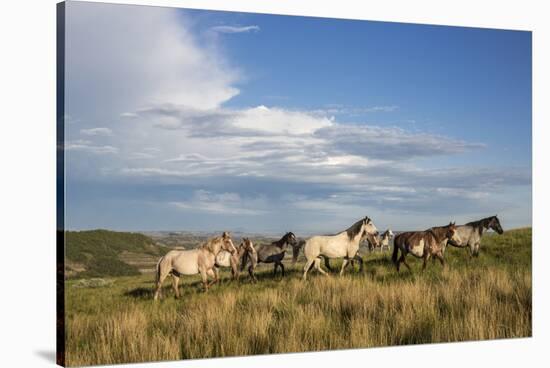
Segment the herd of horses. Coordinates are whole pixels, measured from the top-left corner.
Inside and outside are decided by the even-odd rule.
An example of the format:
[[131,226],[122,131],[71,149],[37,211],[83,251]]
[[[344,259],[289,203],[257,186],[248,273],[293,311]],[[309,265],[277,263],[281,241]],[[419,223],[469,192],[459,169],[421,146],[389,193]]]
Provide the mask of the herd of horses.
[[423,231],[413,231],[403,232],[396,235],[389,229],[380,235],[373,221],[368,217],[361,219],[345,230],[335,234],[314,236],[306,240],[299,241],[292,232],[287,232],[280,240],[265,244],[254,245],[250,238],[244,238],[236,248],[229,233],[225,232],[220,236],[209,239],[197,248],[189,250],[171,250],[158,261],[156,268],[156,289],[154,293],[154,300],[160,299],[163,281],[171,275],[175,297],[179,299],[179,277],[186,275],[195,275],[200,274],[205,291],[219,280],[219,268],[230,268],[233,279],[238,279],[240,273],[246,268],[252,281],[257,281],[254,271],[258,263],[274,263],[274,276],[279,268],[283,277],[285,273],[283,262],[288,246],[292,247],[292,264],[296,263],[301,248],[306,260],[303,270],[303,281],[307,279],[308,272],[314,268],[323,275],[329,275],[321,266],[323,259],[326,268],[332,272],[329,260],[337,258],[343,259],[340,271],[341,276],[350,264],[359,263],[359,271],[363,270],[363,259],[358,253],[360,244],[366,240],[369,250],[390,248],[390,242],[393,238],[393,251],[391,259],[399,273],[401,262],[411,271],[405,257],[410,254],[423,260],[422,271],[426,268],[427,263],[430,258],[438,259],[444,267],[444,254],[447,245],[462,248],[469,248],[471,257],[478,257],[481,238],[486,230],[490,229],[500,234],[504,232],[496,215],[462,225],[456,225],[453,221],[445,226],[432,227]]

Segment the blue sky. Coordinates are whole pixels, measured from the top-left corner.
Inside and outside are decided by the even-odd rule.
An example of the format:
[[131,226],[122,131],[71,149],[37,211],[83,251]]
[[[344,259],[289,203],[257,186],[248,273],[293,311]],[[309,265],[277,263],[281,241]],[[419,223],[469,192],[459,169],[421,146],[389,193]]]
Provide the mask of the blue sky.
[[70,229],[107,228],[121,230],[210,230],[229,229],[275,233],[289,230],[306,234],[341,230],[361,216],[370,215],[379,228],[407,229],[424,228],[453,220],[463,222],[498,213],[505,228],[531,225],[531,36],[529,32],[267,15],[71,2],[67,7],[66,98],[66,223]]

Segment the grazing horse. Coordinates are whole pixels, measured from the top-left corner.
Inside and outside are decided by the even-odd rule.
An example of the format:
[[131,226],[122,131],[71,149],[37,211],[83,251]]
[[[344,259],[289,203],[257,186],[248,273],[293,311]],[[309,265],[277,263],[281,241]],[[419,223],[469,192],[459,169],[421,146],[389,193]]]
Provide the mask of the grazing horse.
[[[395,238],[392,260],[396,267],[398,273],[402,262],[411,271],[410,267],[405,260],[406,255],[409,253],[418,258],[423,258],[423,263],[422,270],[424,271],[426,267],[428,259],[432,256],[440,260],[441,264],[444,265],[443,250],[442,242],[451,239],[460,242],[460,238],[456,232],[456,225],[452,221],[449,225],[440,227],[433,227],[424,231],[406,232],[398,234]],[[398,251],[401,251],[401,256],[398,260]]]
[[[378,248],[380,245],[379,237],[377,234],[373,234],[367,233],[366,235],[366,239],[369,251]],[[359,272],[363,272],[363,260],[361,256],[357,253],[350,261],[351,262],[347,265],[351,265],[354,269],[356,260],[359,264]],[[330,272],[334,272],[330,264],[328,257],[323,257],[325,266]]]
[[380,244],[381,251],[390,249],[390,242],[394,236],[394,234],[391,229],[388,229],[381,235]]
[[239,264],[241,267],[240,271],[242,271],[249,258],[252,260],[248,270],[251,278],[255,283],[256,279],[252,271],[255,267],[257,263],[257,254],[252,241],[248,238],[243,238],[235,253],[232,254],[225,250],[220,251],[216,257],[216,267],[230,267],[233,279],[238,281],[240,273],[239,270]]
[[457,233],[460,237],[461,241],[452,240],[448,240],[447,243],[455,247],[464,248],[469,247],[471,257],[477,257],[479,254],[479,250],[481,239],[485,230],[491,229],[500,234],[504,233],[497,215],[489,217],[476,221],[470,222],[464,225],[457,226]]
[[280,240],[272,242],[271,244],[261,244],[256,247],[257,257],[258,263],[274,263],[274,269],[273,274],[276,275],[277,269],[279,266],[281,269],[282,275],[284,278],[285,270],[282,261],[285,255],[287,245],[296,246],[297,242],[295,235],[291,232],[287,232]]
[[347,229],[334,235],[324,236],[315,236],[307,240],[304,249],[304,254],[306,258],[306,263],[304,267],[303,280],[306,280],[308,271],[314,266],[320,273],[329,276],[321,267],[321,257],[330,258],[343,258],[342,267],[340,273],[341,276],[344,270],[351,259],[355,257],[359,249],[360,242],[365,238],[367,234],[377,235],[377,231],[376,227],[370,218],[366,217],[355,223]]
[[[158,299],[160,295],[163,281],[171,274],[176,298],[179,298],[179,292],[178,285],[180,275],[191,275],[200,274],[205,291],[212,285],[218,281],[218,271],[215,267],[216,257],[223,249],[234,255],[236,250],[228,232],[224,232],[221,236],[210,239],[195,249],[189,250],[172,250],[162,257],[157,264],[156,271],[156,290],[154,296],[154,300]],[[208,282],[208,276],[215,278],[210,285]]]

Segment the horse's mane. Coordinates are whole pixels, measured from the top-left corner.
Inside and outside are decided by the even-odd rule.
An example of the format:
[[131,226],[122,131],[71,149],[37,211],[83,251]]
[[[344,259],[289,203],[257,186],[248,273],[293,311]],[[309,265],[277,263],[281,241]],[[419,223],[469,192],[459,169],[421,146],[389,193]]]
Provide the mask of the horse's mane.
[[288,232],[284,234],[280,240],[274,241],[270,244],[280,247],[282,247],[285,243],[289,243],[288,242],[287,238],[292,234],[293,236],[293,233],[292,232]]
[[430,233],[435,236],[435,235],[439,235],[437,233],[444,229],[448,228],[451,225],[445,225],[443,226],[437,226],[429,228],[429,229],[425,232]]
[[361,230],[363,223],[364,220],[368,220],[368,217],[366,217],[358,221],[345,230],[350,240],[354,239]]
[[382,238],[388,235],[389,235],[389,229],[387,230],[383,233],[382,234],[381,236]]
[[222,236],[219,236],[209,239],[205,242],[199,246],[199,248],[208,250],[212,252],[213,250],[212,245],[216,242],[220,241],[222,238]]
[[489,223],[492,219],[496,218],[496,216],[489,216],[491,217],[484,218],[480,220],[469,222],[464,225],[471,226],[477,228],[481,226],[487,228]]

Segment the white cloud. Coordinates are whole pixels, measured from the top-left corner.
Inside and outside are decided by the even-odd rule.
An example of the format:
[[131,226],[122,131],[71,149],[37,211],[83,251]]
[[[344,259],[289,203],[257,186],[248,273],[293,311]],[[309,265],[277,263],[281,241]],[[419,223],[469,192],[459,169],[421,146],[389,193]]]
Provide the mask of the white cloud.
[[357,116],[370,113],[381,112],[392,112],[397,110],[400,108],[396,105],[387,105],[373,106],[361,107],[347,106],[340,104],[328,104],[325,108],[313,110],[311,111],[320,114],[327,114]]
[[138,117],[138,114],[130,112],[125,112],[120,114],[120,117],[127,118],[134,118]]
[[68,151],[79,151],[86,152],[94,154],[114,154],[118,153],[118,148],[108,145],[93,145],[91,142],[82,140],[77,140],[75,141],[67,141],[65,144],[64,149]]
[[80,133],[84,135],[95,136],[111,136],[113,131],[109,128],[103,127],[97,127],[99,128],[82,129],[81,128]]
[[248,26],[219,26],[211,27],[210,30],[219,33],[229,33],[227,34],[241,33],[256,32],[260,31],[260,27],[256,25],[252,25]]
[[193,198],[187,201],[170,202],[170,205],[183,210],[187,210],[226,215],[243,215],[248,216],[265,214],[265,211],[257,208],[259,204],[264,206],[264,202],[261,198],[251,199],[244,199],[237,193],[214,193],[204,190],[199,190],[194,192]]
[[68,5],[66,54],[67,92],[69,114],[76,117],[81,114],[119,116],[121,111],[124,117],[132,117],[131,112],[140,106],[155,103],[173,103],[201,109],[217,107],[240,92],[233,84],[239,79],[239,73],[228,65],[221,53],[216,50],[215,44],[204,47],[199,39],[192,34],[182,13],[170,8],[159,7],[127,6],[75,2]]

